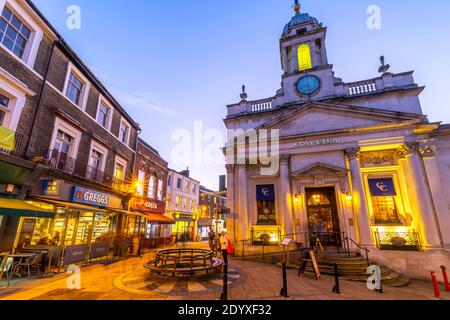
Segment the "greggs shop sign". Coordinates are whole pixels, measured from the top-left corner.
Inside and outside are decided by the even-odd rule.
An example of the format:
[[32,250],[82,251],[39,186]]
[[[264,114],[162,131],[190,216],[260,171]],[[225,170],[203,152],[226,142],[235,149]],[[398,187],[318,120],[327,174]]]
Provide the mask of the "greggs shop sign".
[[111,197],[107,194],[75,186],[73,189],[72,201],[78,203],[96,206],[101,207],[108,207],[110,198]]
[[136,211],[143,212],[147,212],[163,214],[165,213],[165,205],[161,202],[154,201],[135,198],[134,197],[131,201],[131,208]]

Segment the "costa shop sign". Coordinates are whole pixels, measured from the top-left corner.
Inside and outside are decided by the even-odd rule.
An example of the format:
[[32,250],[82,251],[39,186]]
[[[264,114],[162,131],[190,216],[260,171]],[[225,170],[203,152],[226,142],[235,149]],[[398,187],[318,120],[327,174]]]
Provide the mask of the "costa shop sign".
[[143,212],[147,212],[164,214],[165,212],[165,206],[163,203],[149,200],[139,199],[134,198],[131,202],[131,208],[134,210]]
[[78,203],[96,206],[103,207],[108,207],[109,205],[110,196],[107,194],[75,186],[74,188],[73,186],[73,192],[72,201]]

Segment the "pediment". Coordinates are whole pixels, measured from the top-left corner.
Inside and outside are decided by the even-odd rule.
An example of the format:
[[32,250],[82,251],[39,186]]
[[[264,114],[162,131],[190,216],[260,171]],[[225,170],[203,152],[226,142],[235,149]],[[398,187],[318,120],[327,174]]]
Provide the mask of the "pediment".
[[422,115],[407,114],[383,110],[366,108],[362,107],[348,106],[337,104],[312,103],[294,110],[288,111],[284,114],[262,125],[259,129],[279,129],[281,137],[333,131],[349,129],[373,127],[375,128],[381,125],[417,122],[421,122],[423,117]]
[[292,174],[292,178],[315,177],[327,177],[336,176],[340,177],[348,175],[348,169],[339,167],[333,165],[317,162],[302,169]]

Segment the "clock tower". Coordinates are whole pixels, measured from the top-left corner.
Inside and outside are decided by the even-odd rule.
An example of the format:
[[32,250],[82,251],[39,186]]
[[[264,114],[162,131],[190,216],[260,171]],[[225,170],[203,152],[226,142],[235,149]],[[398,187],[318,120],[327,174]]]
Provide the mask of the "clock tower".
[[298,102],[300,100],[308,101],[329,96],[334,96],[334,83],[341,80],[333,77],[332,65],[328,64],[328,59],[326,49],[326,33],[327,29],[315,18],[306,13],[302,13],[300,4],[295,0],[295,14],[289,22],[284,28],[280,41],[280,53],[283,72],[282,81],[282,88],[277,95],[283,95],[286,103]]

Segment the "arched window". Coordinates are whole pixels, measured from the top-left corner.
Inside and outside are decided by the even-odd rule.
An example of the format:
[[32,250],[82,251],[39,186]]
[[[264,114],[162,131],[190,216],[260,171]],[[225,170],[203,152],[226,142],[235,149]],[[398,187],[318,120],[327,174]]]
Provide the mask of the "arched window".
[[299,71],[307,70],[312,68],[312,64],[310,46],[307,44],[303,44],[299,46],[298,51],[298,55]]

